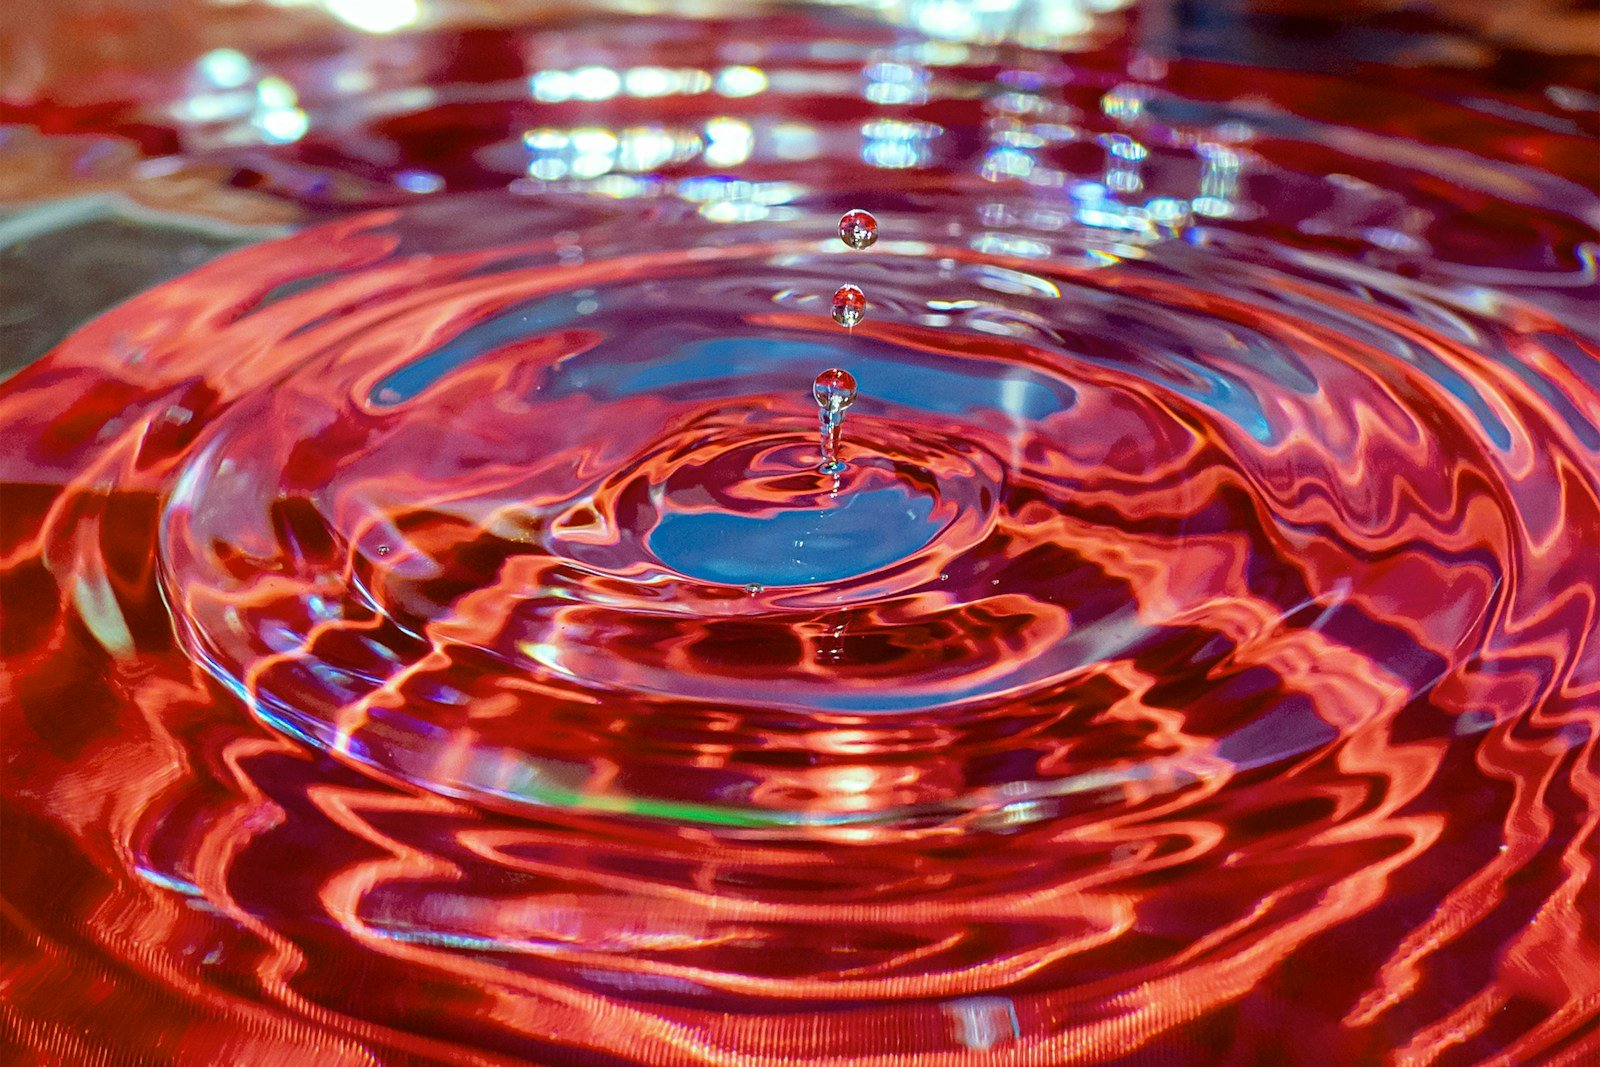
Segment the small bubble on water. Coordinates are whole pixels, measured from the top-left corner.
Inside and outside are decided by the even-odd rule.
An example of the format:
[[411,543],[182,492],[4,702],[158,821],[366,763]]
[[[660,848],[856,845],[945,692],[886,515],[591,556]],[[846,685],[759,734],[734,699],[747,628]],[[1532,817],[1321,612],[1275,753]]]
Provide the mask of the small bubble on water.
[[866,302],[865,296],[861,289],[853,285],[844,285],[837,290],[832,301],[832,316],[838,324],[851,329],[863,319]]
[[877,221],[871,213],[860,209],[855,209],[848,212],[841,218],[839,226],[839,236],[846,245],[857,250],[862,250],[871,246],[877,239]]
[[851,372],[838,368],[830,368],[820,373],[813,382],[813,396],[819,406],[830,411],[841,411],[852,403],[856,395],[857,383]]

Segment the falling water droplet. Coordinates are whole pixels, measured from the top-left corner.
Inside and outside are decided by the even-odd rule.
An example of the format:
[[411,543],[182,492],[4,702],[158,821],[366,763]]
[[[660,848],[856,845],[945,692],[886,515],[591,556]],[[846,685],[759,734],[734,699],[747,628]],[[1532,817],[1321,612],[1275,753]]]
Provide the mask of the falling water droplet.
[[837,411],[841,411],[852,403],[856,395],[857,383],[853,375],[843,369],[831,368],[818,375],[813,384],[813,396],[820,407]]
[[841,368],[830,368],[817,376],[813,383],[813,396],[819,406],[819,418],[820,438],[823,460],[818,469],[823,474],[839,474],[846,466],[839,456],[840,440],[845,409],[854,401],[858,384],[853,375]]
[[855,209],[846,213],[840,220],[839,233],[841,240],[848,246],[857,250],[862,250],[871,246],[877,239],[877,221],[871,213],[860,209]]
[[839,288],[834,295],[832,303],[832,316],[837,323],[847,328],[852,328],[862,320],[866,303],[865,296],[861,289],[853,285],[844,285]]

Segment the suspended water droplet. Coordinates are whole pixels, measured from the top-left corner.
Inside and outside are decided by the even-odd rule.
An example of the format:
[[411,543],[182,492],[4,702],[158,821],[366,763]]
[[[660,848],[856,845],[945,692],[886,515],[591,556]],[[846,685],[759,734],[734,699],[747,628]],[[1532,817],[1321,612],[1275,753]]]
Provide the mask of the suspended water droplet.
[[813,395],[820,408],[836,411],[841,411],[852,403],[856,395],[857,383],[851,372],[838,368],[831,368],[819,374],[813,384]]
[[832,303],[832,316],[837,323],[847,328],[852,328],[862,320],[866,304],[865,296],[861,289],[853,285],[844,285],[839,288],[834,295]]
[[766,589],[763,585],[756,583],[748,583],[743,588],[745,593],[750,596],[755,596],[761,594]]
[[852,373],[839,368],[830,368],[817,376],[813,383],[813,396],[819,406],[819,421],[820,441],[823,460],[818,469],[821,473],[837,475],[847,467],[839,457],[840,440],[845,409],[853,402],[858,387]]
[[389,545],[380,545],[377,549],[378,556],[387,556],[391,550]]
[[839,233],[841,240],[848,246],[857,250],[862,250],[871,246],[877,239],[877,221],[871,213],[860,209],[855,209],[846,213],[840,220]]

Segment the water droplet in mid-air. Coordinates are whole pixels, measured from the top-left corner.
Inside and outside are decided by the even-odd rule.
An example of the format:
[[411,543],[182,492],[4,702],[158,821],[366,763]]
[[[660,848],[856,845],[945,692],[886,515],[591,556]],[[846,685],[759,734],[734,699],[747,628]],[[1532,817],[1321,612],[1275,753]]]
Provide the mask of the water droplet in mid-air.
[[839,288],[834,295],[832,303],[832,316],[837,323],[847,328],[852,328],[862,320],[866,303],[865,296],[861,289],[853,285],[844,285]]
[[865,210],[856,209],[848,212],[840,219],[839,234],[842,241],[851,248],[861,250],[868,248],[877,240],[877,221],[873,215]]
[[813,384],[813,396],[820,407],[829,410],[840,411],[851,404],[855,397],[857,386],[855,378],[847,371],[837,368],[831,368],[818,375]]
[[853,375],[841,368],[831,368],[818,375],[813,384],[813,396],[820,408],[819,415],[820,438],[823,461],[818,469],[822,473],[837,474],[843,471],[846,465],[839,457],[839,447],[845,409],[854,401],[858,384]]

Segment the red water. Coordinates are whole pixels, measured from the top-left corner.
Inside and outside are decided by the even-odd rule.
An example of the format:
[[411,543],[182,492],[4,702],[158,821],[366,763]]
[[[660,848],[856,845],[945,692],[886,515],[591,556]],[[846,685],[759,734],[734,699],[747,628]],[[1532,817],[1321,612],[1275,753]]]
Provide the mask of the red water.
[[[1596,344],[1594,126],[1576,61],[1549,61],[1550,84],[1512,84],[1518,66],[1339,76],[1173,56],[1187,38],[1152,18],[1102,21],[1070,51],[940,42],[839,10],[783,10],[765,21],[617,20],[387,38],[323,39],[191,65],[42,85],[2,152],[149,207],[178,173],[214,218],[323,217],[139,292],[0,385],[5,809],[0,1030],[21,1063],[1060,1064],[1576,1063],[1595,1051],[1600,995],[1595,835],[1600,819],[1600,347]],[[813,378],[833,366],[855,376],[839,475],[821,474]],[[79,241],[38,179],[29,241]],[[847,334],[829,318],[830,294],[847,281],[867,291],[867,318]],[[840,212],[863,206],[878,218],[870,251],[840,244]]]

